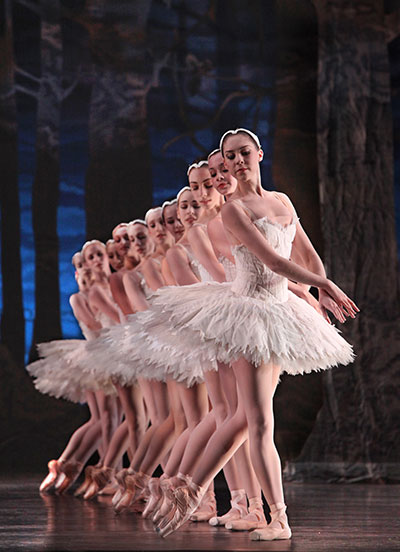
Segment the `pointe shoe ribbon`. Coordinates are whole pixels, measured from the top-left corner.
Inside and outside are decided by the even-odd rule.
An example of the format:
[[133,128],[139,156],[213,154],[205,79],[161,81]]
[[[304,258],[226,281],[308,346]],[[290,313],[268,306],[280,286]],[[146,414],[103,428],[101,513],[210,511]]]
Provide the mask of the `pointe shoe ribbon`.
[[208,521],[212,518],[214,518],[217,512],[215,495],[214,491],[207,491],[204,495],[202,500],[195,512],[190,516],[190,520],[194,522],[201,522]]
[[256,530],[250,533],[250,539],[257,541],[266,541],[290,539],[292,535],[288,522],[286,511],[286,505],[282,503],[271,505],[271,521],[265,528]]
[[225,528],[235,531],[250,531],[252,530],[266,527],[267,523],[265,518],[262,501],[260,498],[253,498],[249,500],[249,511],[243,518],[229,521],[225,524]]

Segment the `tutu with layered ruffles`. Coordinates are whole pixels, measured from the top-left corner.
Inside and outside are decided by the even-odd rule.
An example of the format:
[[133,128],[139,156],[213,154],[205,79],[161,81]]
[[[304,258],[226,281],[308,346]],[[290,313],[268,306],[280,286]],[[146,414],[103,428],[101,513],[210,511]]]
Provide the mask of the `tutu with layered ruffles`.
[[[288,291],[287,279],[273,272],[244,246],[240,245],[233,248],[236,264],[236,276],[234,281],[229,283],[203,282],[189,286],[162,288],[152,295],[150,310],[128,317],[126,324],[109,329],[100,339],[107,347],[113,358],[131,362],[137,366],[137,373],[152,373],[155,379],[164,379],[169,376],[188,385],[201,380],[204,369],[217,369],[217,361],[231,363],[243,357],[256,366],[271,363],[281,366],[281,371],[293,375],[328,369],[339,364],[348,364],[354,357],[351,345],[344,340],[337,329],[324,320],[322,316],[303,300]],[[286,227],[264,218],[253,221],[276,252],[289,259],[296,228],[296,219]],[[97,343],[88,346],[96,348]]]

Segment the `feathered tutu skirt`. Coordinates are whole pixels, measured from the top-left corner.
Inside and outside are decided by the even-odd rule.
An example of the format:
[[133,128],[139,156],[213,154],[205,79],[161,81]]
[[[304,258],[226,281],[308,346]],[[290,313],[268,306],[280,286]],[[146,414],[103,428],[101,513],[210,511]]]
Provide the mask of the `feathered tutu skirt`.
[[129,316],[126,323],[103,330],[100,337],[87,345],[97,359],[107,359],[108,364],[118,363],[121,374],[130,366],[136,377],[145,377],[164,380],[170,377],[187,385],[202,381],[204,370],[217,370],[217,361],[228,364],[243,357],[257,367],[265,362],[280,365],[281,371],[293,375],[328,369],[339,364],[349,364],[354,357],[351,345],[343,339],[337,329],[325,321],[321,315],[307,303],[289,291],[284,301],[265,294],[261,297],[244,296],[233,291],[231,282],[227,283],[206,282],[187,286],[162,288],[152,295],[150,310]]
[[83,366],[90,366],[90,360],[86,346],[89,341],[76,339],[67,339],[38,344],[38,350],[40,359],[30,364],[26,368],[33,378],[36,389],[42,393],[55,397],[81,403],[86,402],[85,393],[89,390],[101,390],[108,395],[115,394],[116,390],[110,378],[106,376],[95,379],[89,370],[84,371]]

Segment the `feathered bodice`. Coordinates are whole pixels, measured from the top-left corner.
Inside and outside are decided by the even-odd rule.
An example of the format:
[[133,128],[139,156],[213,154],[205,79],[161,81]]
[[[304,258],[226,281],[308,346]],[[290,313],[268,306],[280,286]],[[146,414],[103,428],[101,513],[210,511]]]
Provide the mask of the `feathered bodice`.
[[[236,277],[232,284],[232,291],[240,295],[256,298],[270,302],[279,302],[286,301],[288,296],[288,282],[286,278],[274,272],[244,245],[237,245],[232,248],[236,264]],[[266,217],[254,220],[254,224],[266,239],[271,247],[281,256],[287,259],[290,258],[292,243],[295,236],[297,219],[296,217],[288,226],[283,226],[276,222],[270,220]]]

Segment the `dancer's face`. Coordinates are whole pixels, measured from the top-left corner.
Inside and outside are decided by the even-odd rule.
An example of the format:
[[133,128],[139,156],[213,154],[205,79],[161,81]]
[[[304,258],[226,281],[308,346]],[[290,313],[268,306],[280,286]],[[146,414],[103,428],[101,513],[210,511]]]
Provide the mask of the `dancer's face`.
[[167,231],[162,218],[162,210],[160,206],[153,211],[146,217],[146,221],[148,225],[148,230],[149,234],[156,244],[162,244],[166,241],[167,237]]
[[224,196],[228,196],[233,194],[237,187],[237,180],[229,172],[225,165],[223,156],[219,151],[209,158],[208,165],[209,171],[214,188],[221,194]]
[[79,290],[83,292],[87,292],[90,288],[92,284],[91,272],[87,269],[84,269],[78,277],[77,279]]
[[151,241],[149,237],[149,233],[147,227],[139,223],[137,223],[128,226],[128,234],[130,241],[130,247],[129,251],[135,256],[144,257],[150,251],[151,245]]
[[207,166],[203,166],[198,168],[193,168],[190,172],[188,178],[190,187],[193,193],[194,198],[205,210],[210,210],[220,205],[221,201],[221,197],[214,188],[211,180],[210,173]]
[[181,238],[185,230],[181,222],[177,216],[177,202],[171,205],[164,208],[164,214],[165,226],[168,231],[172,234],[176,242]]
[[116,271],[120,270],[123,266],[123,260],[119,255],[117,251],[117,247],[115,242],[106,244],[106,250],[110,266]]
[[178,216],[184,227],[186,229],[190,228],[198,219],[201,209],[199,204],[191,190],[187,190],[181,194],[179,199],[177,212]]
[[256,177],[259,173],[259,162],[262,160],[263,154],[262,150],[258,148],[253,140],[247,135],[243,133],[238,133],[238,134],[228,136],[224,142],[224,158],[225,164],[230,174],[236,178],[239,182],[248,180],[253,177]]
[[126,226],[123,226],[114,230],[112,234],[114,241],[116,245],[116,249],[120,257],[123,259],[127,252],[130,246],[130,242]]
[[78,276],[79,276],[82,271],[84,267],[84,262],[82,254],[79,252],[78,252],[74,254],[72,258],[72,263],[75,269]]
[[108,261],[108,257],[106,253],[105,247],[102,246],[96,243],[88,245],[85,249],[85,261],[88,268],[95,274],[109,274]]

